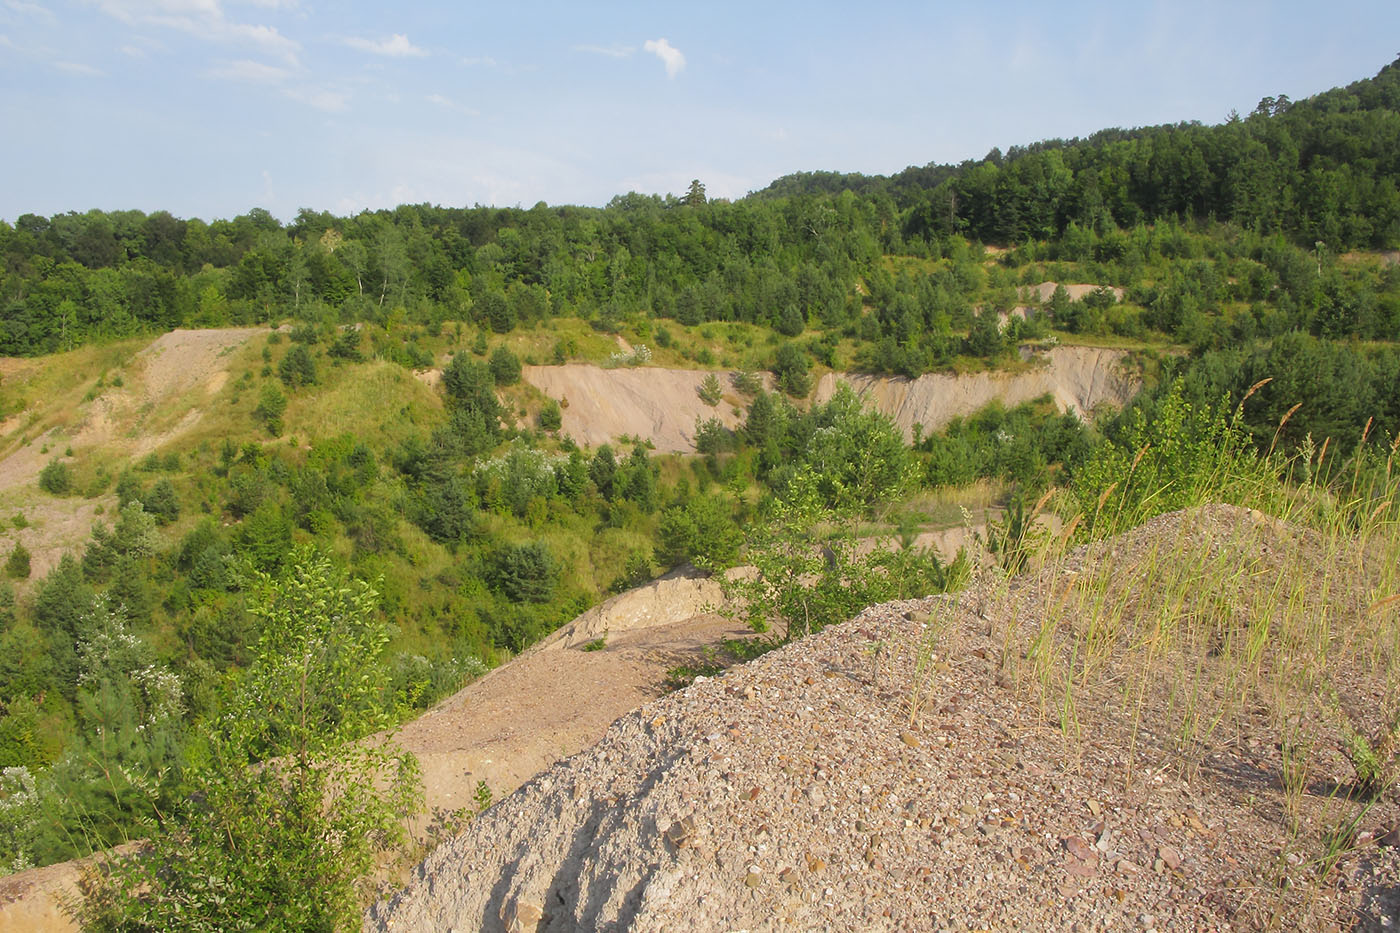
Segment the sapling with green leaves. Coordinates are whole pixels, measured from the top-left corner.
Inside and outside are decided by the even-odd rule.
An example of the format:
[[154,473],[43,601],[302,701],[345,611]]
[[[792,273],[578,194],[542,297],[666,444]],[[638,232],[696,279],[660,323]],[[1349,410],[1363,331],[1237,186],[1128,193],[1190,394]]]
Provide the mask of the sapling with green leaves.
[[202,748],[196,749],[187,774],[188,794],[149,822],[147,840],[136,853],[111,854],[83,880],[85,899],[73,909],[86,930],[357,930],[363,879],[379,858],[403,844],[402,819],[422,805],[417,762],[390,741],[360,741],[392,725],[387,666],[378,662],[389,640],[389,628],[378,613],[376,592],[363,582],[347,580],[326,555],[300,547],[279,576],[256,575],[250,606],[262,629],[255,659],[235,682],[230,701]]

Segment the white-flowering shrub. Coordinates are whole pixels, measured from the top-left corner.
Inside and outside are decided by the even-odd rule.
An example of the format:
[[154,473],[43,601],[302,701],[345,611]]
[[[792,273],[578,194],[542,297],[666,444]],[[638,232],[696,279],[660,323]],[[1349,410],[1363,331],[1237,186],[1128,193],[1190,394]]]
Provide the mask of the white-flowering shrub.
[[0,771],[0,876],[32,868],[32,845],[38,829],[40,800],[36,779],[27,767],[7,767]]

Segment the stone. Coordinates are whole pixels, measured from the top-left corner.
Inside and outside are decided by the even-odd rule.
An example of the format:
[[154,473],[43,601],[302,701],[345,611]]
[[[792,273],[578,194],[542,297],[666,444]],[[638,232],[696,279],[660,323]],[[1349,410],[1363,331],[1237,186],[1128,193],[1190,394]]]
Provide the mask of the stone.
[[920,747],[920,738],[908,730],[900,733],[900,739],[905,745],[916,748]]
[[501,910],[500,917],[507,933],[534,933],[542,924],[544,917],[542,909],[537,905],[527,902],[513,900],[506,903]]
[[1170,846],[1161,846],[1158,851],[1158,857],[1165,867],[1170,870],[1175,871],[1180,867],[1181,861],[1181,856],[1179,852]]
[[1075,858],[1087,862],[1096,862],[1098,858],[1098,852],[1081,838],[1077,836],[1069,836],[1064,838],[1063,843],[1067,851]]
[[666,840],[677,849],[684,848],[693,842],[696,831],[696,824],[693,816],[688,816],[673,822],[664,833]]

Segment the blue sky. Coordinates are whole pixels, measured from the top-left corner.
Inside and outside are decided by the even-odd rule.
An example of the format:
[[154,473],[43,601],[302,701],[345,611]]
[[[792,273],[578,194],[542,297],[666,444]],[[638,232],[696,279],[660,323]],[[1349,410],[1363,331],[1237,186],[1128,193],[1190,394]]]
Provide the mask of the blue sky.
[[287,220],[302,206],[344,214],[412,201],[460,205],[604,204],[618,192],[682,193],[692,177],[703,180],[712,196],[737,197],[791,171],[824,169],[885,174],[912,165],[980,157],[992,148],[1114,127],[1193,120],[1214,123],[1270,94],[1302,97],[1373,74],[1400,53],[1400,5],[1395,2],[1271,3],[926,3],[724,2],[690,3],[385,3],[285,0],[0,0],[0,174],[0,218],[98,208],[166,209],[180,216],[231,217],[258,205]]

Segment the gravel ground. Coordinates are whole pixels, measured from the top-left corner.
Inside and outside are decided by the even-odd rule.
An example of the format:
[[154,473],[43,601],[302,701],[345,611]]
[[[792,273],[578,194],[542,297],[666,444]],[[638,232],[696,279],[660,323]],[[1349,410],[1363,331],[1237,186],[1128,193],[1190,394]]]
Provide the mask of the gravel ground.
[[[1081,714],[1080,729],[1071,739],[1002,653],[1016,652],[1042,580],[1030,573],[998,588],[873,607],[855,619],[647,705],[615,722],[598,745],[556,765],[483,814],[420,864],[409,887],[367,912],[365,930],[946,930],[1037,929],[1068,930],[1393,929],[1400,918],[1400,834],[1393,800],[1367,811],[1336,869],[1322,877],[1308,861],[1291,862],[1267,743],[1243,732],[1217,744],[1195,769],[1182,767],[1150,742],[1151,722],[1127,729],[1113,703]],[[1126,536],[1103,559],[1124,559],[1155,538],[1227,534],[1251,516],[1218,507],[1162,518]],[[1278,546],[1300,537],[1278,528]]]

